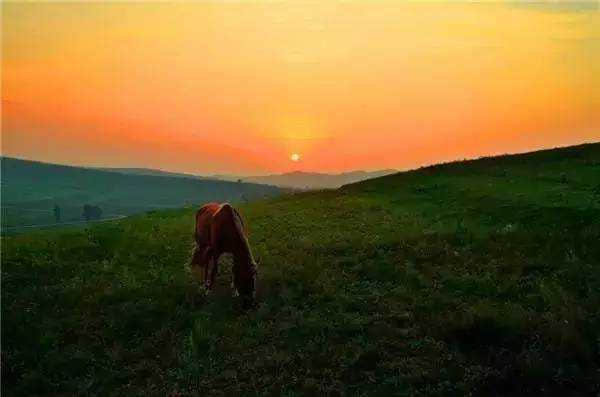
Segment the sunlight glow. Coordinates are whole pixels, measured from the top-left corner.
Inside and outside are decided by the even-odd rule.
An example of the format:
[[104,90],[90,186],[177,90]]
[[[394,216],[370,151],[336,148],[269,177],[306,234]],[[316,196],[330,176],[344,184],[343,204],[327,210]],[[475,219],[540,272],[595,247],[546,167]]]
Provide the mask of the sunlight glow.
[[2,7],[2,155],[77,165],[157,168],[197,174],[260,174],[290,171],[300,162],[304,171],[329,172],[391,168],[404,169],[444,161],[600,140],[600,13],[597,7],[578,4],[554,6],[554,2],[401,2],[396,0],[325,2],[277,2],[257,0],[250,2],[3,2]]

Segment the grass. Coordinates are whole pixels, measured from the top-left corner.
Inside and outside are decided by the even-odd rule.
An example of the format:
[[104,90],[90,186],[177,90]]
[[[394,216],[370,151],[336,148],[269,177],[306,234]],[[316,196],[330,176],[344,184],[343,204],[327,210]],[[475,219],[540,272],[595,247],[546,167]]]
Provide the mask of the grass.
[[260,258],[258,299],[261,305],[254,311],[242,313],[228,291],[229,269],[225,261],[215,294],[206,300],[197,295],[184,269],[192,244],[193,211],[188,209],[153,212],[86,229],[31,233],[2,239],[2,391],[8,395],[54,394],[175,395],[526,395],[594,395],[600,387],[600,143],[529,154],[447,164],[371,180],[334,191],[299,194],[250,203],[239,207],[248,224],[254,255]]

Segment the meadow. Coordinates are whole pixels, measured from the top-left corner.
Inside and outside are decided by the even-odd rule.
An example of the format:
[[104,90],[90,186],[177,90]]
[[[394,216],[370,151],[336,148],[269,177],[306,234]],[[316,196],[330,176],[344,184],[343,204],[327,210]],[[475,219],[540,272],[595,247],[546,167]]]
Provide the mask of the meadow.
[[185,269],[192,247],[193,209],[155,211],[87,228],[35,232],[2,238],[2,393],[6,395],[62,394],[121,395],[351,395],[595,395],[600,389],[600,143],[567,148],[439,165],[350,185],[337,190],[294,194],[247,203],[238,207],[247,222],[252,249],[260,260],[257,310],[243,312],[229,290],[229,267],[224,259],[215,294],[203,299]]

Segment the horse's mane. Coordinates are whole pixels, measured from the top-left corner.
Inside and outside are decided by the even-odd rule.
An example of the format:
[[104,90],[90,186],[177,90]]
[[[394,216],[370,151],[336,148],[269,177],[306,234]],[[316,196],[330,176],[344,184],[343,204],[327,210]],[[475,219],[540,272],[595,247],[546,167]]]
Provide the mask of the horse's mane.
[[233,207],[231,207],[233,211],[235,216],[239,221],[241,225],[243,231],[244,228],[245,230],[245,225],[243,219],[237,210]]

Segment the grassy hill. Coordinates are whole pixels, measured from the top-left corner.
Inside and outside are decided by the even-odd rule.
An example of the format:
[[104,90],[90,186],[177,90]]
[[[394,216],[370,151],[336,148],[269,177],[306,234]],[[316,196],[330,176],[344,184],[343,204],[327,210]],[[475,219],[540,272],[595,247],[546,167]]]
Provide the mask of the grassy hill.
[[600,143],[527,154],[447,164],[379,178],[332,191],[299,194],[249,203],[239,208],[249,226],[251,245],[262,263],[259,269],[259,308],[243,314],[228,293],[229,266],[224,262],[216,291],[207,301],[194,294],[184,267],[192,246],[193,209],[154,212],[88,228],[57,233],[41,232],[5,238],[2,243],[2,391],[8,395],[52,394],[259,395],[596,395],[600,383]]
[[120,168],[104,167],[102,168],[97,168],[97,169],[106,171],[117,172],[127,174],[141,175],[160,176],[165,176],[180,177],[205,180],[208,179],[215,179],[213,178],[207,178],[200,176],[191,174],[172,172],[162,170],[146,168]]
[[167,175],[148,175],[106,171],[94,169],[43,163],[4,157],[1,159],[2,227],[4,231],[22,230],[24,226],[52,224],[56,222],[53,209],[56,204],[60,207],[62,223],[82,221],[82,208],[84,204],[98,205],[102,210],[103,218],[111,218],[161,208],[172,208],[214,200],[236,202],[278,195],[281,191],[276,187],[253,184],[228,182]]

